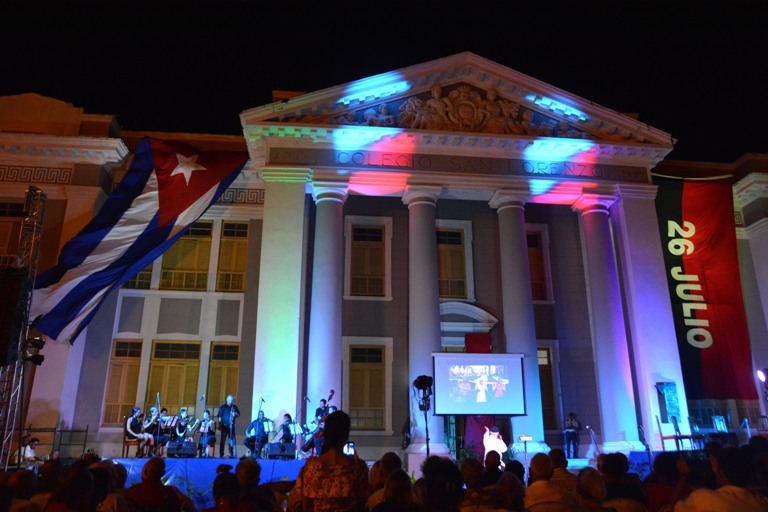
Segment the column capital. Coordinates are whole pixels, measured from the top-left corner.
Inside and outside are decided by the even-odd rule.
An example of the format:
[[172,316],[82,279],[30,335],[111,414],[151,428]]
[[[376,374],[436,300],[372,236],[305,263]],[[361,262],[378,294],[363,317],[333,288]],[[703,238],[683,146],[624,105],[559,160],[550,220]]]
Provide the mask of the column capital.
[[415,204],[427,203],[433,206],[435,206],[442,190],[442,186],[415,185],[417,186],[407,185],[402,197],[403,203],[409,206],[409,207]]
[[348,191],[349,187],[348,183],[342,182],[332,182],[316,181],[311,183],[312,189],[312,196],[316,203],[324,201],[333,201],[343,203],[345,202],[348,195]]
[[614,189],[617,195],[623,198],[646,199],[651,200],[655,200],[657,195],[658,187],[657,185],[650,183],[617,183]]
[[262,179],[266,182],[304,183],[305,183],[312,177],[312,169],[307,167],[290,167],[266,166],[261,168],[259,173]]
[[523,209],[529,198],[529,192],[519,189],[500,189],[495,191],[489,202],[490,207],[499,210],[511,207]]
[[768,175],[761,173],[753,173],[748,175],[739,181],[733,186],[735,201],[738,207],[742,208],[757,200],[768,198]]
[[583,193],[571,206],[573,211],[579,211],[583,215],[590,213],[603,213],[608,214],[610,206],[617,200],[616,196],[607,194],[591,193]]

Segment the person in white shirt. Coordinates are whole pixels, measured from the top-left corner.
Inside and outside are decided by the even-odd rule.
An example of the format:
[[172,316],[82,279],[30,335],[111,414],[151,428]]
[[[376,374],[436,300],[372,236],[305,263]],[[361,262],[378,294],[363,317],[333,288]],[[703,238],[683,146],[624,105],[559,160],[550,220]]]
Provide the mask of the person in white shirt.
[[29,443],[24,449],[24,460],[28,462],[38,462],[39,460],[36,454],[36,449],[39,443],[40,442],[38,438],[31,438]]
[[485,450],[483,461],[484,460],[489,451],[495,451],[499,453],[501,460],[503,460],[503,455],[507,452],[508,448],[501,435],[499,432],[498,427],[494,426],[490,427],[490,430],[486,425],[483,439],[483,443]]

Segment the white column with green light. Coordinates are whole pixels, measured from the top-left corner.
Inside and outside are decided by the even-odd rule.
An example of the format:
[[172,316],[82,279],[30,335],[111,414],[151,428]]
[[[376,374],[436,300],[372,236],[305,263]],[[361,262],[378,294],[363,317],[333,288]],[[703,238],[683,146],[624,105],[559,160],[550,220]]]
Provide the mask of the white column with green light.
[[265,402],[262,408],[269,418],[281,418],[284,413],[296,414],[302,371],[301,341],[303,320],[304,260],[306,251],[304,246],[306,190],[309,170],[302,168],[280,168],[270,167],[261,169],[265,185],[264,218],[257,312],[247,311],[243,314],[257,314],[253,383],[252,410],[257,411],[263,398]]
[[[335,393],[331,405],[339,406],[342,402],[341,390],[342,384],[342,315],[344,256],[343,247],[343,235],[344,225],[343,208],[347,195],[347,184],[339,183],[315,182],[313,186],[313,197],[317,205],[314,240],[314,254],[312,280],[307,377],[307,395],[312,399],[327,398],[333,389]],[[308,411],[314,409],[308,406]]]
[[430,402],[425,421],[425,411],[420,410],[420,393],[413,385],[413,381],[421,375],[433,377],[432,353],[441,351],[441,334],[439,300],[438,264],[436,233],[436,203],[442,188],[430,186],[408,186],[403,196],[404,203],[408,205],[409,213],[409,364],[410,416],[412,431],[412,444],[407,448],[409,470],[419,472],[420,461],[426,456],[428,446],[430,456],[449,453],[444,441],[443,417],[434,416],[433,395]]
[[619,286],[618,271],[609,218],[609,208],[615,200],[615,196],[598,194],[583,194],[571,207],[581,213],[582,249],[586,268],[588,300],[601,420],[601,432],[595,432],[602,437],[602,452],[625,452],[642,449],[638,435],[632,375],[624,318],[623,304]]
[[547,451],[544,441],[544,433],[541,390],[539,375],[536,332],[530,276],[524,208],[526,197],[522,191],[500,190],[495,193],[489,205],[497,210],[499,222],[499,242],[500,248],[502,305],[506,353],[523,354],[523,371],[526,415],[512,417],[512,442],[523,451],[525,445],[519,441],[519,436],[531,436],[533,441],[528,441],[525,448],[530,452]]

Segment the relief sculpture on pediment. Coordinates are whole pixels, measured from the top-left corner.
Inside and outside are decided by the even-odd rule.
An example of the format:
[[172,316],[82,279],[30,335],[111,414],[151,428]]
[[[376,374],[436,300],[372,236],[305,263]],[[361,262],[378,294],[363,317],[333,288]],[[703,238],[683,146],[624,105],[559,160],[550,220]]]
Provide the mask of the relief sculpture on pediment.
[[[395,127],[414,130],[443,131],[455,131],[507,135],[539,136],[588,139],[594,137],[588,132],[577,128],[565,121],[555,119],[511,101],[499,97],[494,87],[483,91],[465,84],[457,84],[447,92],[439,85],[432,86],[429,94],[416,95],[400,100],[373,106],[361,111],[351,112],[332,118],[329,123],[344,125]],[[616,137],[613,133],[604,135]]]

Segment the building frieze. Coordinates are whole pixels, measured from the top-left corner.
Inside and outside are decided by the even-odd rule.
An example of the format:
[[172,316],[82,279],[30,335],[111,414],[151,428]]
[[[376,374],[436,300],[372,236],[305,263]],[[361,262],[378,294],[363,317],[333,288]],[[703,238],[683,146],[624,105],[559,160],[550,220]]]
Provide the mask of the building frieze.
[[299,125],[263,124],[244,127],[244,132],[249,144],[250,157],[257,163],[265,161],[268,149],[272,147],[292,146],[299,147],[324,147],[350,150],[369,147],[386,148],[394,151],[478,155],[491,154],[502,157],[512,157],[526,155],[545,155],[549,158],[599,161],[603,162],[612,161],[629,165],[654,166],[666,157],[672,148],[641,144],[620,144],[580,139],[564,139],[553,137],[536,137],[484,134],[461,132],[446,133],[406,131],[389,127],[338,127],[314,125]]
[[26,166],[34,165],[43,166],[63,166],[69,164],[95,164],[99,165],[116,164],[123,162],[130,152],[122,140],[111,138],[97,138],[14,133],[0,133],[0,161],[15,165]]

